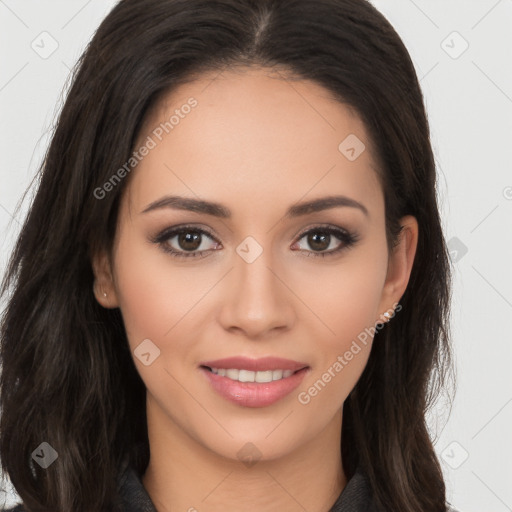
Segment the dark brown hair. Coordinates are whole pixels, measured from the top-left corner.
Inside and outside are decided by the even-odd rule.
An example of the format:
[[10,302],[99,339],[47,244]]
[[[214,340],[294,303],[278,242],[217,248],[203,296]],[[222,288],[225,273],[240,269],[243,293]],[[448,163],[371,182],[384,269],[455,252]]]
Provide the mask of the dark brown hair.
[[[291,77],[313,80],[356,111],[365,124],[378,159],[385,200],[386,229],[390,248],[398,238],[400,217],[413,214],[419,222],[419,242],[409,284],[400,302],[402,310],[389,324],[377,332],[367,366],[344,406],[342,437],[342,464],[349,478],[359,465],[368,477],[375,500],[384,512],[439,512],[445,510],[445,488],[442,472],[428,432],[425,415],[445,382],[450,369],[449,314],[451,271],[436,200],[436,170],[422,94],[409,54],[391,24],[366,0],[121,0],[105,18],[78,63],[65,102],[40,171],[38,189],[21,230],[2,285],[2,296],[7,300],[1,326],[0,463],[29,511],[72,512],[118,510],[116,475],[127,453],[130,462],[143,474],[149,459],[144,385],[133,363],[120,311],[103,309],[94,299],[91,255],[101,247],[111,251],[121,194],[128,180],[122,182],[100,200],[93,192],[129,159],[144,119],[163,94],[207,71],[253,66],[277,69]],[[35,464],[30,455],[45,440],[58,452],[58,460],[45,470]],[[142,443],[145,449],[138,454],[134,447]]]

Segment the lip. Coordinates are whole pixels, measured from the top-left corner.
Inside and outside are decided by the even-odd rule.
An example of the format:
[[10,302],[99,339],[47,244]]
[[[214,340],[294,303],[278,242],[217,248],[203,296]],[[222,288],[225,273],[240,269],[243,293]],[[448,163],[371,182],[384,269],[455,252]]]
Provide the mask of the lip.
[[206,366],[212,368],[239,369],[254,371],[260,371],[277,370],[279,369],[296,371],[309,366],[305,363],[277,357],[267,357],[256,359],[247,358],[247,357],[239,356],[202,362],[201,361],[200,366]]
[[[306,374],[310,371],[310,367],[304,363],[281,358],[269,357],[258,359],[251,359],[243,357],[233,357],[211,361],[206,361],[201,364],[199,369],[207,379],[214,391],[227,400],[240,406],[256,408],[264,407],[274,404],[288,395],[299,386]],[[279,380],[266,383],[246,382],[240,382],[213,373],[208,368],[234,368],[255,371],[264,371],[281,369],[295,371],[291,376]]]

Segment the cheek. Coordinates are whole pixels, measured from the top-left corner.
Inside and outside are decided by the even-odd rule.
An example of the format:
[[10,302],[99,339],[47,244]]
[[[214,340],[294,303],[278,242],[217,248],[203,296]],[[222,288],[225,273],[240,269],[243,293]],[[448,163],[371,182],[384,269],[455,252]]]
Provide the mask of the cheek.
[[309,295],[310,307],[316,311],[324,325],[320,323],[315,337],[317,350],[316,363],[309,377],[299,392],[298,401],[320,417],[332,415],[339,409],[357,382],[366,365],[372,345],[375,323],[380,313],[378,310],[387,267],[386,247],[382,247],[353,253],[338,266],[335,272],[331,269],[316,270],[308,279],[314,279],[317,284],[314,294]]
[[[381,295],[375,290],[379,288],[366,272],[359,276],[353,273],[343,281],[343,289],[330,288],[331,296],[326,302],[322,317],[331,332],[323,328],[323,336],[317,336],[315,363],[309,376],[300,389],[297,398],[299,403],[306,407],[307,413],[321,421],[334,416],[355,386],[367,363],[372,345],[375,321],[375,312]],[[338,307],[332,306],[334,301]]]
[[320,325],[325,333],[322,337],[330,346],[340,350],[363,330],[373,326],[381,313],[378,309],[386,276],[387,264],[386,251],[376,248],[347,253],[347,257],[334,266],[327,267],[319,265],[303,273],[303,285],[308,292],[303,297],[306,304],[322,321],[325,325]]
[[[179,381],[184,381],[184,375],[180,374],[181,367],[188,367],[192,353],[187,343],[186,331],[190,332],[191,326],[187,322],[194,306],[205,292],[195,285],[191,286],[190,277],[182,268],[174,267],[167,254],[158,250],[150,243],[143,240],[132,232],[120,233],[119,243],[114,256],[116,289],[117,297],[134,363],[145,385],[155,400],[159,401],[166,396],[173,396],[175,401],[186,403],[186,399],[179,386],[169,373],[178,377]],[[147,353],[151,354],[145,360],[143,355]],[[179,362],[177,370],[175,366],[175,362]]]
[[116,291],[124,322],[131,344],[146,338],[153,339],[159,345],[171,338],[173,333],[180,327],[180,323],[208,289],[208,281],[194,273],[194,285],[191,287],[190,274],[178,266],[172,265],[171,256],[157,249],[149,242],[144,241],[127,231],[121,234],[115,257],[115,269]]
[[365,344],[358,342],[354,344],[348,344],[345,348],[348,350],[341,350],[331,356],[328,363],[317,369],[304,384],[299,391],[296,398],[302,413],[316,422],[320,426],[325,424],[339,412],[348,396],[355,386],[365,367],[370,353],[371,343]]

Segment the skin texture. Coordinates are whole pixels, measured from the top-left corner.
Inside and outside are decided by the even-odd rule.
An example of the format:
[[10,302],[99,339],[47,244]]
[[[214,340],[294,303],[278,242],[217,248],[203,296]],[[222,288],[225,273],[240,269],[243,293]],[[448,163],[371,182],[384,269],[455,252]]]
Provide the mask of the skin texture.
[[[384,200],[364,125],[345,105],[335,101],[323,87],[309,81],[288,81],[259,67],[206,75],[173,91],[146,119],[138,140],[139,144],[191,96],[199,103],[133,170],[121,202],[112,260],[100,253],[94,259],[96,299],[106,308],[120,307],[132,353],[143,340],[150,339],[161,353],[148,367],[134,356],[135,364],[147,388],[147,412],[151,459],[142,481],[158,510],[237,511],[246,510],[327,512],[347,483],[339,452],[343,404],[365,367],[371,348],[371,341],[306,404],[299,403],[298,394],[312,386],[348,349],[360,333],[380,321],[385,310],[390,312],[406,290],[416,250],[418,227],[415,217],[404,217],[400,245],[389,255],[385,235]],[[299,388],[278,402],[263,408],[242,407],[217,395],[199,369],[199,362],[238,355],[254,358],[277,356],[307,363],[310,369]],[[208,251],[203,258],[175,258],[149,239],[165,228],[191,223],[212,233],[216,240],[203,235],[200,250]],[[353,246],[326,257],[317,256],[303,232],[327,223],[357,233],[359,239]],[[219,202],[233,211],[231,219],[167,208],[141,213],[150,203],[171,194]],[[338,207],[290,219],[283,218],[286,210],[295,203],[335,194],[348,196],[366,206],[368,215],[354,207]],[[350,133],[364,142],[367,147],[355,161],[349,161],[337,148]],[[250,264],[235,251],[248,235],[254,238],[264,251]],[[255,465],[245,465],[236,454],[249,442],[257,448]],[[333,235],[325,253],[344,244]],[[175,250],[186,252],[175,237],[167,241]]]

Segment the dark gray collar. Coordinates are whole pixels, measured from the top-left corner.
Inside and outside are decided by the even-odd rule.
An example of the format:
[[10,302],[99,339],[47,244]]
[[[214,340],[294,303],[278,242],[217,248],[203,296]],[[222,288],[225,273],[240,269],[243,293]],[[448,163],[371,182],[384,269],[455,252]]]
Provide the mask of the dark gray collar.
[[[359,469],[349,481],[333,506],[329,512],[373,512],[377,510],[372,503],[369,485],[367,479]],[[142,483],[140,476],[133,467],[127,467],[120,478],[119,483],[119,490],[124,506],[123,512],[157,512],[147,492]]]
[[377,509],[372,499],[369,483],[366,477],[359,467],[356,472],[348,482],[344,489],[331,509],[330,512],[377,512]]

